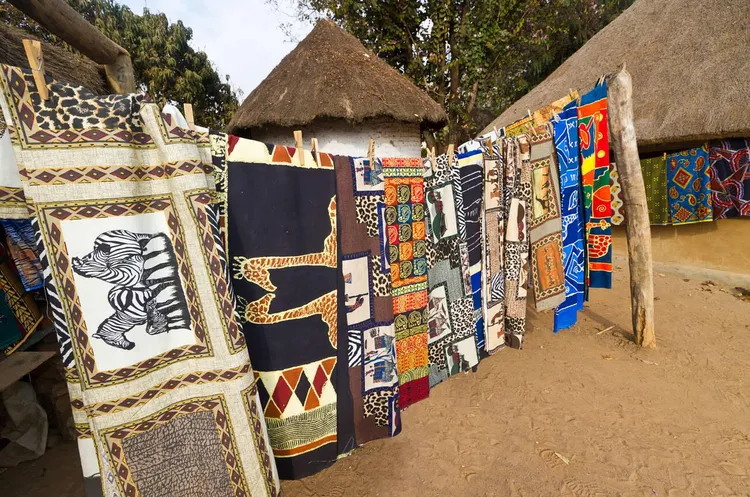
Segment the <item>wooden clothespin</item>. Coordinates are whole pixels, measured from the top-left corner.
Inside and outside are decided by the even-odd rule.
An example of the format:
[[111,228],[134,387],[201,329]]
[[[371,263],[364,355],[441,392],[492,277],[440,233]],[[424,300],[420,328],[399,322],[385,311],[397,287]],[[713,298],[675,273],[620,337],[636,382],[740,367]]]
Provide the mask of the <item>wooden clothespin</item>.
[[367,156],[370,164],[370,168],[374,166],[375,156],[375,142],[374,138],[369,140],[368,149],[368,154]]
[[305,152],[303,146],[302,130],[296,130],[293,132],[295,141],[295,147],[297,151],[299,159],[299,164],[303,166],[305,165]]
[[23,45],[37,90],[42,100],[47,100],[49,97],[49,93],[45,78],[44,69],[44,65],[41,42],[37,40],[23,39]]
[[192,104],[188,103],[184,103],[184,116],[190,130],[195,130],[195,126],[193,108]]
[[454,143],[453,145],[452,143],[448,145],[447,152],[449,164],[452,164],[454,159]]
[[433,146],[428,149],[428,154],[430,158],[432,171],[436,171],[436,156],[435,147]]
[[494,139],[495,141],[499,141],[500,139],[500,133],[497,127],[495,126],[493,126],[494,135]]
[[318,142],[317,138],[312,138],[311,141],[311,151],[315,160],[317,165],[320,166],[320,160],[318,146]]

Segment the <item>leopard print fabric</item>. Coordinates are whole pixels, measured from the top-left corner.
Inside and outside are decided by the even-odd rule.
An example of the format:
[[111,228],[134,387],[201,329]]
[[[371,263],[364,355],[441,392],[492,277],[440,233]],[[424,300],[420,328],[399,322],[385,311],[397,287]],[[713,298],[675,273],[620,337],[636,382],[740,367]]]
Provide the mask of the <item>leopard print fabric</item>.
[[384,202],[384,198],[382,196],[366,195],[355,195],[354,197],[356,209],[356,219],[358,223],[365,224],[368,237],[375,238],[379,238],[378,213],[377,205]]
[[465,297],[449,303],[449,311],[453,324],[455,339],[463,338],[474,335],[475,331],[475,327],[473,301],[473,297]]
[[364,414],[365,418],[374,418],[377,426],[388,426],[388,413],[389,407],[388,405],[389,399],[394,396],[394,392],[390,390],[380,390],[372,392],[366,393],[363,397]]
[[381,255],[372,255],[371,260],[371,278],[373,293],[374,296],[379,297],[391,297],[392,280],[390,274],[383,274],[381,267]]

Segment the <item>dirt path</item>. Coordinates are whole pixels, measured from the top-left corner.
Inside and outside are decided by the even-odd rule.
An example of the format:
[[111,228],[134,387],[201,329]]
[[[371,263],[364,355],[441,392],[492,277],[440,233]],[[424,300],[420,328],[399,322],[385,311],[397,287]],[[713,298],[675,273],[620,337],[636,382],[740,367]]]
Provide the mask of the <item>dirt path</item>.
[[[657,351],[641,351],[629,340],[630,319],[627,270],[617,269],[614,291],[593,290],[592,299],[576,327],[557,336],[552,334],[552,314],[530,315],[530,331],[523,351],[506,350],[482,362],[477,373],[452,378],[432,391],[430,398],[403,412],[404,433],[393,439],[372,442],[323,472],[300,481],[282,483],[283,497],[311,496],[456,497],[495,496],[501,497],[716,496],[749,496],[750,487],[750,305],[717,288],[671,276],[656,276]],[[2,495],[46,496],[52,482],[80,478],[74,443],[55,448],[37,462],[0,474]],[[65,495],[78,497],[78,490]]]

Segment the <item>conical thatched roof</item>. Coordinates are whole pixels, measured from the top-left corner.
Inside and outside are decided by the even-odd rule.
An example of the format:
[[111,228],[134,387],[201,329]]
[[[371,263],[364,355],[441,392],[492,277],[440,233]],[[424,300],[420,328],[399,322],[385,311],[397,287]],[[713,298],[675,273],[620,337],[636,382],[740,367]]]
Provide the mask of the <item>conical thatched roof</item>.
[[332,22],[324,19],[319,21],[309,35],[277,65],[269,75],[245,100],[233,117],[228,127],[229,133],[240,134],[244,130],[271,125],[287,127],[305,125],[317,118],[331,118],[359,122],[367,118],[387,117],[404,122],[422,123],[428,127],[441,127],[447,120],[443,109],[424,92],[362,45],[359,40],[344,31]]
[[[42,48],[45,70],[45,74],[58,81],[62,81],[82,86],[97,94],[106,94],[112,91],[106,80],[103,68],[92,61],[84,57],[48,43],[43,43]],[[35,39],[37,38],[17,28],[2,24],[0,28],[0,63],[20,67],[29,68],[22,42],[23,39]]]
[[483,133],[509,124],[527,114],[527,109],[533,111],[567,94],[570,88],[585,92],[592,88],[600,74],[614,73],[624,62],[633,79],[633,100],[637,140],[642,151],[667,149],[671,146],[722,137],[750,136],[750,0],[637,0],[633,5],[593,37],[544,81],[501,114]]

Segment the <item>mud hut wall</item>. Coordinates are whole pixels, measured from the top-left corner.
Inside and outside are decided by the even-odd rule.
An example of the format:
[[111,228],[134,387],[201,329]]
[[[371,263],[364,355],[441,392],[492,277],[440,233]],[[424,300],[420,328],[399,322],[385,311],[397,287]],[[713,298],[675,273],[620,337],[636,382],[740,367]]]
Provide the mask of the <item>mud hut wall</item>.
[[367,154],[370,139],[375,139],[375,154],[380,157],[419,157],[421,153],[421,133],[419,124],[399,122],[391,119],[375,119],[356,124],[352,124],[342,120],[315,120],[309,125],[289,128],[273,126],[252,129],[248,136],[255,140],[278,145],[294,146],[293,130],[301,128],[306,149],[310,149],[310,138],[317,138],[320,151],[338,155],[363,156]]

